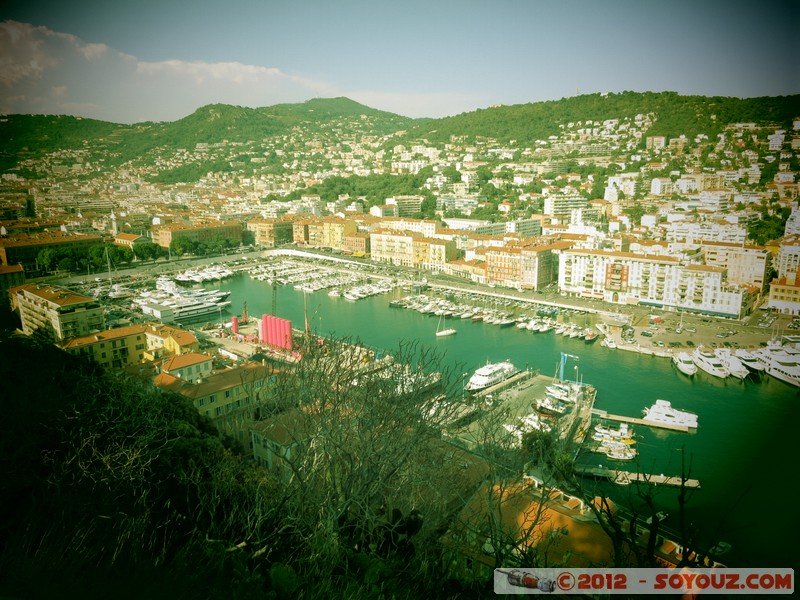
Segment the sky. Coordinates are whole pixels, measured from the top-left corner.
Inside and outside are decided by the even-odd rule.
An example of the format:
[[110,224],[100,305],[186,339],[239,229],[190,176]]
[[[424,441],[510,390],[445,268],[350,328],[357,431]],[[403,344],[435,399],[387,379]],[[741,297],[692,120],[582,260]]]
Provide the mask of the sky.
[[800,94],[800,46],[796,29],[800,12],[799,0],[386,0],[118,0],[4,0],[0,5],[0,114],[69,114],[119,123],[177,120],[206,104],[221,103],[252,107],[344,96],[371,107],[410,117],[445,117],[499,104],[519,104],[559,99],[581,93],[669,90],[688,95],[751,97]]

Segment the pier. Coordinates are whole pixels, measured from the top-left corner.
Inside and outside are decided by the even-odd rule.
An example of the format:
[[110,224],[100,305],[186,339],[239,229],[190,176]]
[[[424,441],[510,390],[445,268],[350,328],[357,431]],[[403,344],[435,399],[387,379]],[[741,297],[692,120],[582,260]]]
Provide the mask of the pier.
[[582,475],[598,477],[605,477],[614,482],[622,485],[626,485],[633,482],[638,482],[647,483],[655,485],[664,485],[677,487],[684,486],[688,488],[700,489],[700,482],[696,479],[685,479],[675,476],[666,476],[662,474],[650,474],[603,468],[604,467],[593,467],[576,465],[576,471]]
[[508,378],[503,381],[482,390],[473,393],[472,396],[476,398],[484,398],[498,392],[511,388],[525,380],[530,378],[535,374],[528,370],[523,370]]
[[592,409],[592,415],[603,419],[634,424],[680,432],[689,432],[692,430],[688,427],[683,425],[675,425],[663,423],[657,423],[639,418],[610,414],[606,411],[598,409]]

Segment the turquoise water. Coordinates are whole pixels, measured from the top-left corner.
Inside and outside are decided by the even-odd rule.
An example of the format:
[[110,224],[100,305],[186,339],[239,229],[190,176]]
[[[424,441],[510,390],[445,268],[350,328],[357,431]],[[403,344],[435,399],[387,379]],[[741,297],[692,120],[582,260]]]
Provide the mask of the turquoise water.
[[[733,551],[723,558],[733,566],[798,567],[793,531],[797,522],[794,491],[796,487],[797,427],[800,416],[800,394],[797,389],[769,377],[760,383],[719,380],[700,372],[692,380],[677,372],[669,359],[604,348],[550,333],[540,334],[465,320],[449,319],[446,326],[458,329],[458,335],[436,338],[437,318],[389,306],[390,296],[386,295],[349,302],[322,291],[306,295],[310,329],[322,335],[360,340],[365,345],[391,353],[403,341],[413,340],[443,353],[444,360],[457,372],[471,373],[487,361],[509,359],[519,367],[529,367],[547,375],[554,374],[562,351],[580,357],[568,362],[566,378],[577,377],[597,388],[596,407],[617,415],[641,416],[642,409],[663,397],[677,407],[699,414],[698,432],[689,435],[637,427],[640,471],[679,476],[682,454],[691,465],[690,477],[700,480],[702,488],[692,493],[688,514],[692,522],[700,524],[705,544],[723,540],[733,544]],[[240,315],[245,300],[251,317],[272,311],[272,286],[240,275],[221,284],[222,289],[231,289],[231,311]],[[287,285],[277,288],[276,316],[290,319],[297,330],[304,327],[304,295]],[[658,501],[667,512],[677,516],[676,489],[659,488]],[[633,487],[613,487],[616,496],[633,492]],[[591,455],[593,463],[605,463],[603,455]],[[678,527],[677,517],[666,522],[667,526]],[[583,325],[581,316],[572,316],[576,322]]]

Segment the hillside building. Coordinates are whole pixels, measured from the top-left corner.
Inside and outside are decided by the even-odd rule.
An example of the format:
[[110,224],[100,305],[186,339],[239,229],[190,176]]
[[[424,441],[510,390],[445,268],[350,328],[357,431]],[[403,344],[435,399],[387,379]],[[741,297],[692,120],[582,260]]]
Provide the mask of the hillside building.
[[30,335],[40,328],[51,328],[57,341],[82,336],[104,329],[104,314],[102,305],[94,298],[77,293],[67,288],[44,284],[25,284],[9,290],[12,308],[19,311],[23,333]]

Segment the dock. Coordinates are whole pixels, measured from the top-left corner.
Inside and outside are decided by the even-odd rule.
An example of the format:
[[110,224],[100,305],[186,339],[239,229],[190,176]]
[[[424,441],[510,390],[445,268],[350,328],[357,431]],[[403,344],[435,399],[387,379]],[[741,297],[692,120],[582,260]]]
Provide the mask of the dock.
[[625,484],[636,482],[648,483],[655,485],[664,485],[677,487],[684,486],[688,488],[700,489],[700,482],[696,479],[688,479],[684,480],[680,477],[674,476],[666,476],[662,474],[650,474],[610,469],[599,467],[593,467],[576,465],[576,471],[582,475],[598,477],[605,477],[613,482]]
[[606,411],[598,409],[592,409],[592,415],[604,419],[621,422],[646,426],[648,427],[664,429],[672,431],[685,432],[689,432],[693,430],[688,427],[683,425],[674,425],[649,421],[639,418],[610,414]]
[[482,398],[512,387],[516,384],[520,383],[523,380],[531,378],[533,374],[530,370],[522,370],[510,377],[494,385],[479,391],[473,393],[472,396],[476,398]]

